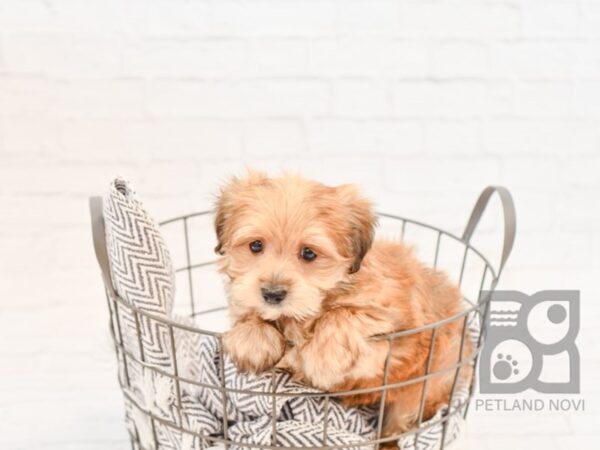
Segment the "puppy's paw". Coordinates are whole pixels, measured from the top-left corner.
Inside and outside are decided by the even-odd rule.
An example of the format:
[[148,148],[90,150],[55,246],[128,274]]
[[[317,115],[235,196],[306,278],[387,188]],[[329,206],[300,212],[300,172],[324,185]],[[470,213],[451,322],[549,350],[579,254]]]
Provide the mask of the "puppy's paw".
[[274,367],[277,362],[282,358],[285,350],[285,340],[281,333],[273,326],[264,322],[251,321],[253,322],[240,322],[224,335],[223,342],[224,348],[226,352],[231,358],[239,371],[257,374]]
[[344,348],[331,344],[320,345],[312,341],[301,350],[300,355],[304,378],[314,387],[327,391],[332,389],[337,385],[343,382],[346,374],[352,365],[352,358]]
[[301,349],[299,353],[303,376],[313,387],[327,391],[332,389],[344,381],[355,360],[355,352],[351,351],[348,346],[339,341],[339,335],[334,337],[329,331],[336,331],[334,330],[328,330],[316,333],[314,337]]

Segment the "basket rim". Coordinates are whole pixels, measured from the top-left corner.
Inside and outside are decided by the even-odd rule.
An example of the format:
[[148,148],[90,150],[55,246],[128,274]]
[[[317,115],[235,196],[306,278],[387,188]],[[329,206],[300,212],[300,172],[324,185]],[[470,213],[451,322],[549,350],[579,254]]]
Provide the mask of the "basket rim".
[[[461,294],[462,299],[464,303],[470,305],[454,315],[434,322],[430,322],[419,327],[371,336],[369,340],[390,340],[441,327],[446,324],[461,319],[476,311],[481,315],[481,309],[490,301],[490,295],[483,299],[480,291],[479,297],[476,302],[470,300]],[[388,213],[376,212],[376,216],[402,221],[402,229],[408,223],[429,229],[438,233],[438,246],[440,237],[444,235],[462,244],[465,249],[465,253],[471,249],[483,262],[485,266],[482,281],[483,285],[489,271],[492,276],[490,291],[494,289],[498,279],[497,273],[489,259],[485,256],[470,243],[450,232],[424,222]],[[149,312],[127,302],[115,293],[111,293],[118,303],[136,314],[177,329],[222,339],[224,333],[186,324],[173,318]],[[182,221],[187,224],[187,220],[197,217],[212,214],[215,210],[202,210],[158,222],[161,227]],[[211,261],[190,265],[174,269],[176,273],[196,268],[208,266],[216,263],[216,259]],[[203,314],[226,310],[228,306],[221,306],[197,312],[191,315],[192,318]],[[463,256],[463,265],[466,258]]]

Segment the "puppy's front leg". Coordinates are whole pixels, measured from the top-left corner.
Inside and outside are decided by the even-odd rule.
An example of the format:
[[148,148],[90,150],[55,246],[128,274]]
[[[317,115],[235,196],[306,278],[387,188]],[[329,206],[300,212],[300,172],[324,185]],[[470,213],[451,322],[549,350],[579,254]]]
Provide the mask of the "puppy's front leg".
[[283,356],[285,349],[285,340],[282,334],[271,324],[266,322],[256,315],[247,315],[240,318],[234,325],[225,335],[223,339],[224,349],[232,359],[238,370],[257,374],[273,367]]
[[366,342],[353,325],[353,314],[341,307],[327,312],[316,322],[313,336],[300,350],[300,363],[304,378],[314,387],[324,390],[330,390],[342,382],[367,346]]

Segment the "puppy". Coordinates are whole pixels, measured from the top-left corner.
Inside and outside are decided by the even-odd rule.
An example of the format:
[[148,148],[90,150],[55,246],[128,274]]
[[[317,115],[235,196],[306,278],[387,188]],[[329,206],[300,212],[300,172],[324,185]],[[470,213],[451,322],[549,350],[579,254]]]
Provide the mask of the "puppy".
[[[224,347],[240,371],[259,373],[276,366],[292,372],[297,379],[322,390],[333,392],[375,387],[383,385],[384,367],[388,358],[388,385],[425,375],[432,334],[431,329],[390,340],[373,340],[376,335],[415,328],[455,315],[461,311],[461,293],[443,274],[427,267],[416,260],[409,248],[398,242],[374,240],[375,217],[370,203],[351,185],[331,187],[296,176],[285,175],[274,179],[251,170],[244,178],[233,178],[223,189],[217,202],[215,224],[218,242],[219,270],[226,275],[232,328],[224,336]],[[422,420],[430,418],[448,400],[455,373],[451,366],[458,362],[463,320],[453,320],[436,330],[429,372],[447,368],[445,372],[428,380]],[[383,435],[388,438],[388,446],[393,446],[394,436],[411,428],[418,421],[423,380],[387,391]],[[381,391],[343,396],[343,402],[352,405],[372,405],[380,401]],[[459,380],[466,383],[470,377],[470,369],[462,369]],[[463,356],[472,352],[466,338]]]

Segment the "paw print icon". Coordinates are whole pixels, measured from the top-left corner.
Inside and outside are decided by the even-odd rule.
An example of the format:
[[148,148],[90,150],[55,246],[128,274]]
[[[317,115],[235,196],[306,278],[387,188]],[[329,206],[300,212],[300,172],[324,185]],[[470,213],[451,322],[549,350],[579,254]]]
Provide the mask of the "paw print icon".
[[580,357],[575,341],[580,327],[579,291],[567,290],[558,291],[541,291],[531,296],[517,291],[482,291],[482,298],[489,296],[488,312],[485,319],[485,328],[486,336],[480,359],[479,374],[481,393],[517,393],[529,389],[544,393],[580,393]]
[[492,369],[495,376],[500,380],[505,380],[510,378],[511,376],[519,374],[518,361],[512,358],[512,355],[509,354],[505,356],[499,352],[497,355],[497,360],[494,364],[493,369]]

